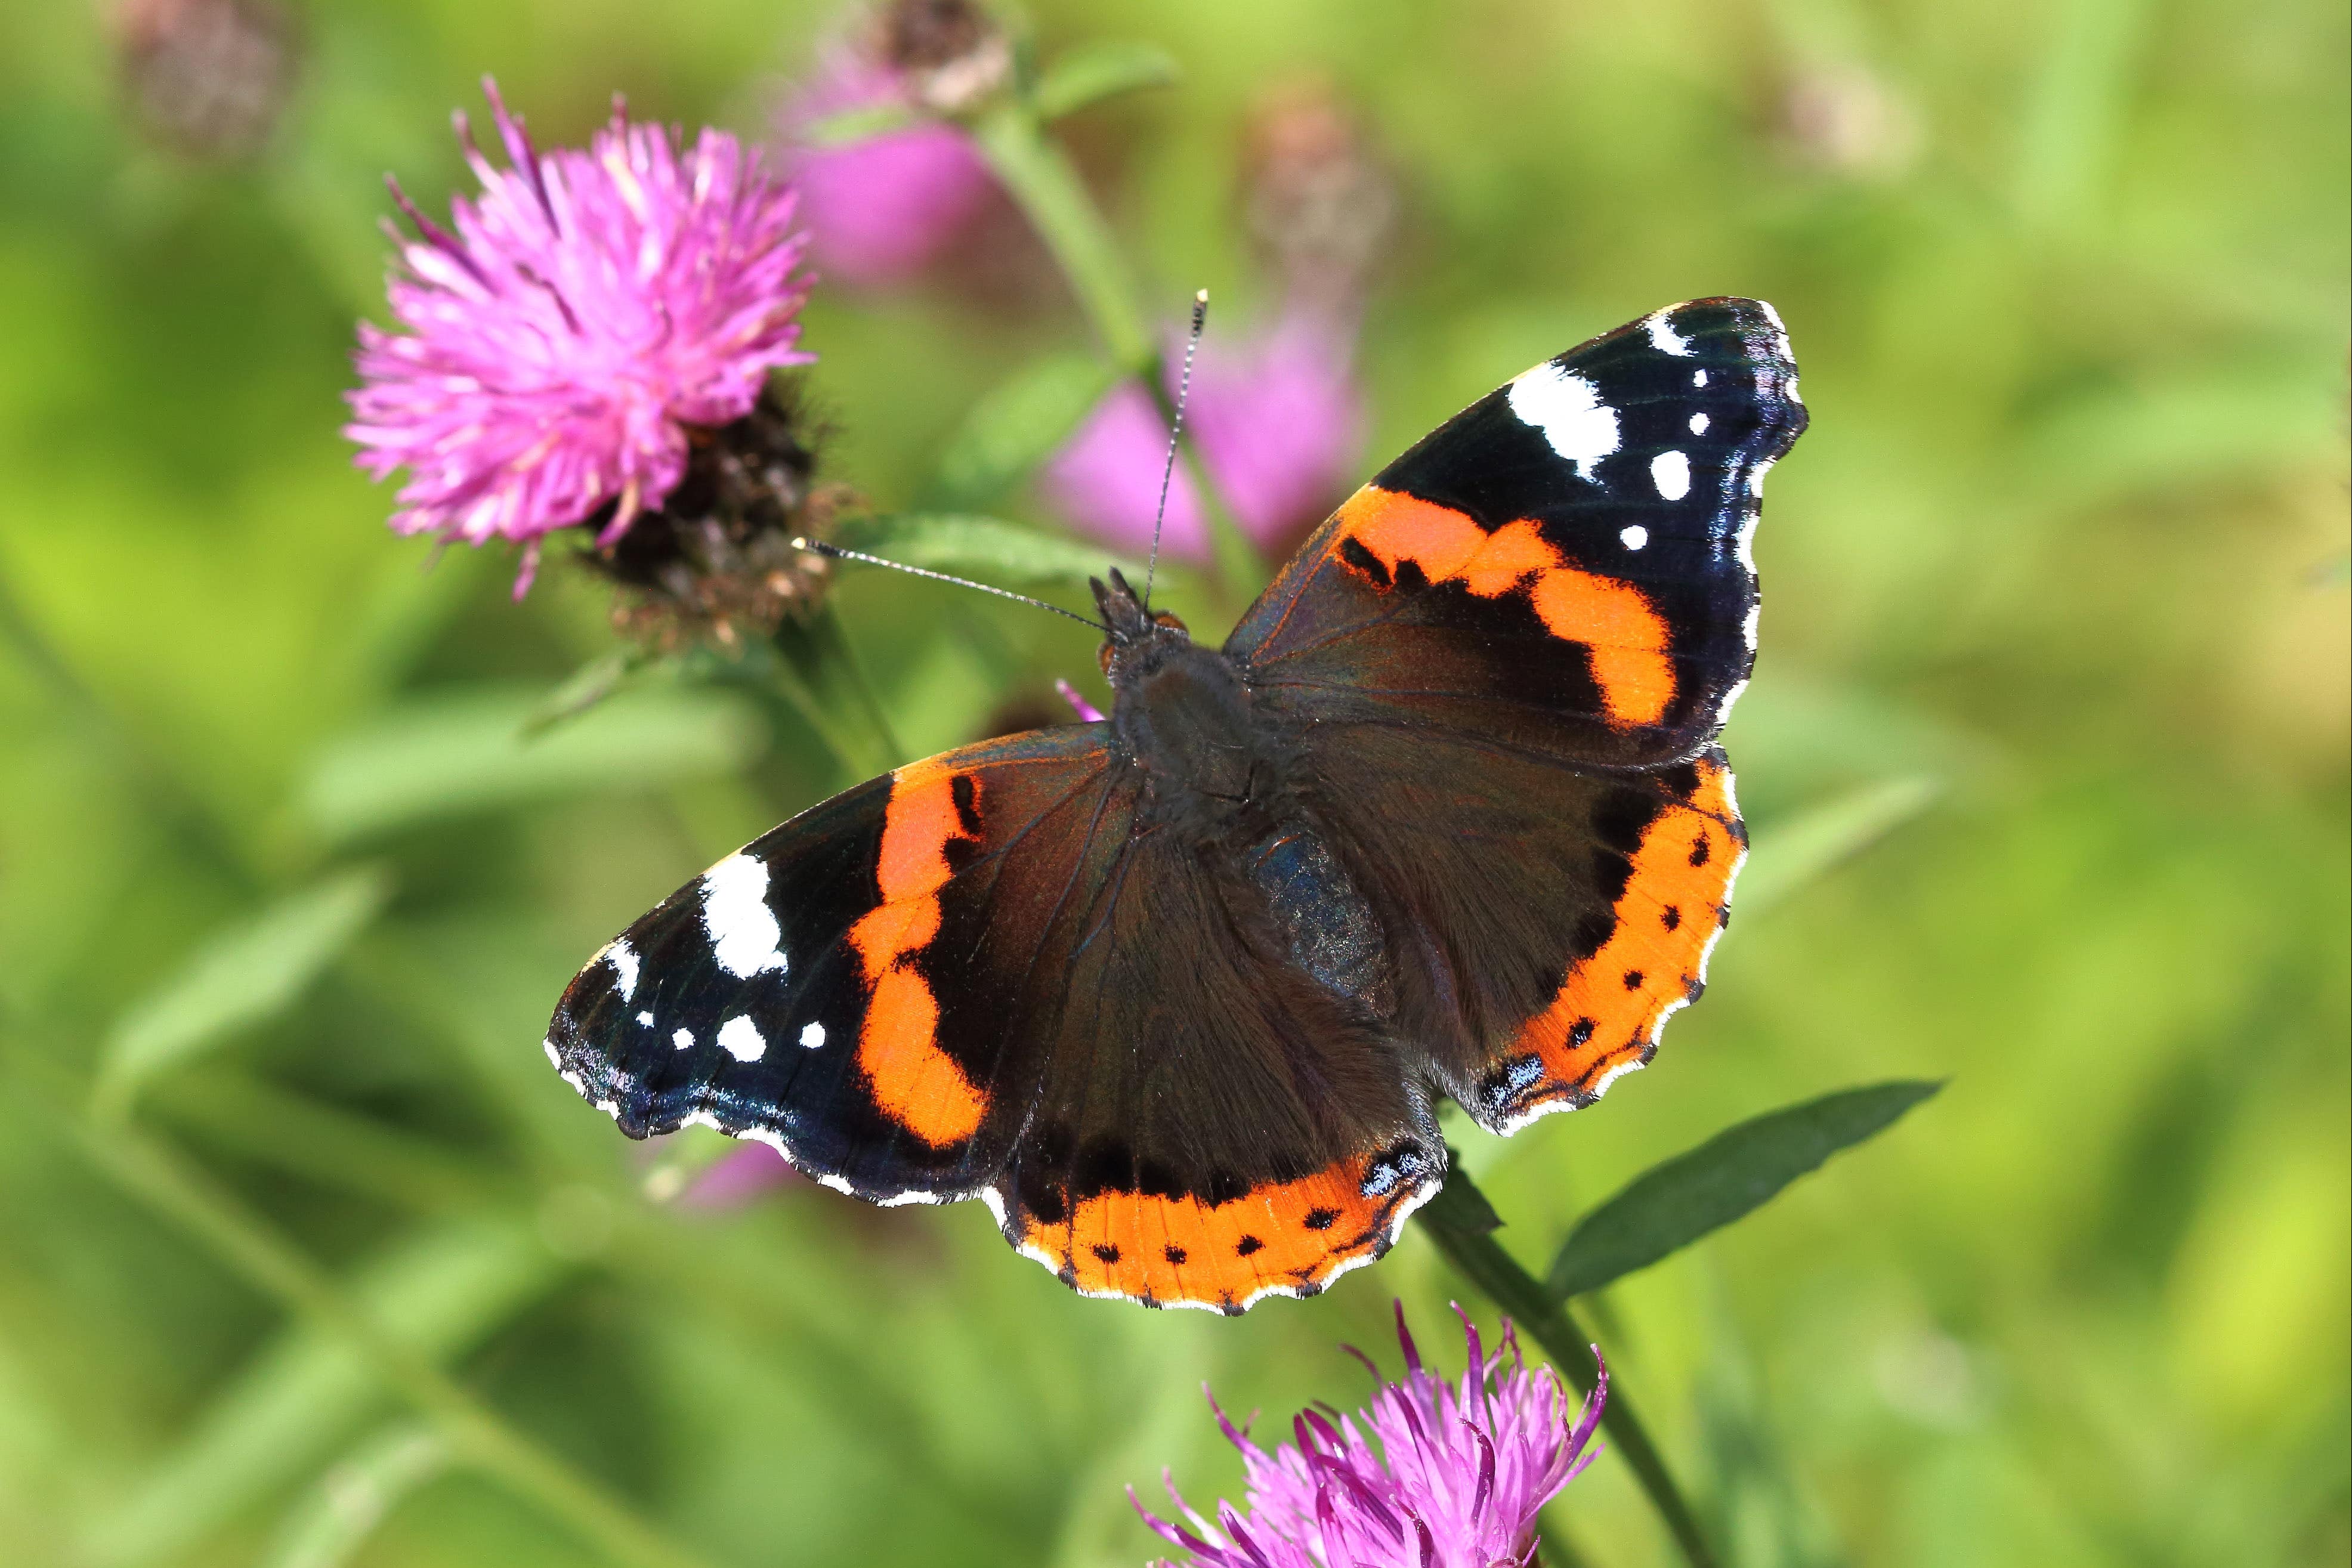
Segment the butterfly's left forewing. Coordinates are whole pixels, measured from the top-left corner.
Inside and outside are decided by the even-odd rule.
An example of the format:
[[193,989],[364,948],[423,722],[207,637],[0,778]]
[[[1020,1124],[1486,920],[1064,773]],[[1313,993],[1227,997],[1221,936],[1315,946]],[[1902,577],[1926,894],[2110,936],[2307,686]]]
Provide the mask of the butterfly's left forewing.
[[[1095,726],[1066,727],[965,748],[901,768],[813,808],[720,862],[617,936],[573,980],[554,1014],[546,1050],[566,1078],[635,1137],[698,1122],[771,1143],[817,1179],[881,1203],[974,1197],[1003,1166],[1042,1067],[1017,1016],[988,1014],[993,999],[940,983],[935,971],[952,963],[969,976],[972,946],[1013,989],[1058,938],[1057,910],[1108,880],[1122,850],[1132,805]],[[989,911],[985,930],[940,935],[950,906]]]

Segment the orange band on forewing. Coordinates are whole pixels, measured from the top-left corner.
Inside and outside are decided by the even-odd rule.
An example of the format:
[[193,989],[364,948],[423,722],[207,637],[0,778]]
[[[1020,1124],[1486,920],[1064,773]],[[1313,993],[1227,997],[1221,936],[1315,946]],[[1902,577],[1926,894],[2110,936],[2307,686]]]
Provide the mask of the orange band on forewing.
[[1612,719],[1622,725],[1654,725],[1663,716],[1675,693],[1675,678],[1666,624],[1643,591],[1629,583],[1564,567],[1543,572],[1534,583],[1532,599],[1538,614],[1556,635],[1587,643],[1593,672]]
[[1355,538],[1372,553],[1392,575],[1402,561],[1413,561],[1433,583],[1452,577],[1478,549],[1487,535],[1473,519],[1460,511],[1407,495],[1366,486],[1350,497],[1339,509],[1342,537]]
[[932,1146],[943,1147],[969,1138],[981,1126],[988,1098],[970,1082],[958,1064],[937,1044],[938,1007],[926,981],[913,969],[898,968],[884,975],[872,992],[858,1047],[858,1063],[872,1084],[876,1103],[892,1119]]
[[1696,765],[1701,783],[1688,802],[1671,805],[1650,823],[1632,858],[1632,874],[1615,906],[1616,927],[1598,951],[1571,967],[1551,1004],[1520,1029],[1515,1049],[1538,1052],[1551,1082],[1584,1093],[1609,1070],[1642,1060],[1667,1010],[1691,994],[1710,940],[1721,925],[1725,901],[1744,847],[1735,832],[1727,768],[1704,758]]
[[876,872],[885,904],[931,893],[952,874],[944,852],[950,840],[961,835],[961,824],[952,794],[952,776],[942,773],[926,777],[910,768],[895,774]]
[[1675,693],[1668,625],[1645,594],[1633,584],[1570,568],[1532,519],[1518,519],[1490,534],[1465,513],[1407,494],[1366,486],[1339,509],[1340,537],[1355,540],[1378,559],[1392,580],[1402,563],[1412,562],[1431,584],[1457,580],[1478,598],[1496,598],[1527,584],[1534,609],[1552,635],[1586,645],[1609,719],[1619,727],[1654,724],[1663,716]]
[[969,1138],[986,1113],[987,1097],[937,1043],[939,1008],[926,977],[904,962],[926,947],[940,928],[939,890],[953,873],[946,854],[950,841],[965,836],[953,795],[953,775],[916,765],[894,774],[875,872],[882,902],[853,925],[848,935],[870,993],[856,1053],[878,1109],[926,1143],[940,1148]]

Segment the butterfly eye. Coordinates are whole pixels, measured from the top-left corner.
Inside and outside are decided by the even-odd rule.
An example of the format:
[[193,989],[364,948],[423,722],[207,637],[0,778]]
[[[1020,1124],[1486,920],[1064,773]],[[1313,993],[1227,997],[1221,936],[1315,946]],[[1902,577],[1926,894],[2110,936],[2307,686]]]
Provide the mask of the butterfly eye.
[[1098,663],[1102,673],[1107,680],[1111,676],[1114,655],[1114,643],[1107,639],[1100,646],[1098,652]]
[[1171,612],[1161,611],[1152,615],[1155,624],[1189,634],[1189,630],[1183,622]]

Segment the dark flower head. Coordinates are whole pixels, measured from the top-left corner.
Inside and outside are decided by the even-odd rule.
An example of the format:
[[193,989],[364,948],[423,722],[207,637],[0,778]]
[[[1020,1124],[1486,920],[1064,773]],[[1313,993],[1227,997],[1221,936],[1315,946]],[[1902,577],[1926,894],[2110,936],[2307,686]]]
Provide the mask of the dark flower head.
[[795,197],[729,135],[705,129],[690,147],[668,129],[630,123],[621,105],[587,150],[539,152],[486,80],[507,168],[495,166],[457,122],[482,194],[452,201],[453,232],[444,231],[394,189],[419,237],[403,238],[389,290],[396,332],[362,324],[349,436],[362,447],[357,462],[378,479],[406,467],[394,528],[477,544],[497,537],[526,544],[525,588],[542,536],[600,514],[600,543],[617,541],[646,508],[661,505],[686,475],[696,436],[748,416],[774,369],[814,359],[799,350],[803,238],[793,230]]
[[1326,80],[1306,76],[1281,84],[1257,101],[1245,128],[1243,170],[1244,214],[1251,239],[1269,274],[1280,279],[1292,308],[1314,310],[1335,319],[1350,319],[1359,308],[1370,277],[1391,248],[1401,205],[1394,179],[1357,118]]
[[970,0],[890,0],[877,16],[877,52],[885,65],[906,75],[918,101],[944,114],[967,112],[1000,89],[1009,78],[1013,60],[1009,41],[982,7]]
[[[857,505],[845,488],[815,481],[815,438],[790,382],[772,383],[746,415],[715,430],[691,429],[683,474],[661,506],[645,510],[612,543],[583,555],[583,562],[620,586],[614,616],[619,629],[665,651],[705,640],[734,646],[746,632],[764,632],[813,608],[827,585],[831,567],[824,558],[794,547],[795,536],[824,538],[835,516]],[[618,503],[609,503],[589,521],[604,523]]]
[[203,158],[235,160],[258,152],[273,133],[291,91],[298,45],[295,26],[284,10],[269,0],[127,0],[112,15],[123,78],[134,112],[154,135],[183,152]]
[[1580,1408],[1570,1402],[1549,1368],[1527,1371],[1508,1322],[1492,1358],[1466,1316],[1467,1367],[1457,1382],[1447,1382],[1423,1367],[1399,1304],[1396,1322],[1408,1371],[1401,1382],[1383,1385],[1361,1412],[1332,1419],[1308,1409],[1293,1421],[1294,1441],[1265,1451],[1211,1402],[1223,1434],[1244,1456],[1245,1506],[1220,1503],[1213,1525],[1186,1504],[1171,1481],[1167,1490],[1190,1528],[1138,1510],[1152,1531],[1189,1553],[1188,1568],[1516,1568],[1534,1562],[1538,1511],[1591,1463],[1589,1443],[1606,1399],[1606,1374]]

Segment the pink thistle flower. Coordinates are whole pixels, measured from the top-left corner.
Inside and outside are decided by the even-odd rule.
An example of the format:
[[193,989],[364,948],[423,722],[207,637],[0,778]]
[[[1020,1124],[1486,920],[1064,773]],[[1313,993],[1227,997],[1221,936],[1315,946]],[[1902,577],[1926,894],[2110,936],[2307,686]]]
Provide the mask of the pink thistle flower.
[[992,198],[996,184],[983,160],[968,138],[948,123],[926,121],[838,145],[819,145],[811,139],[814,127],[828,118],[856,110],[914,105],[915,94],[906,73],[850,48],[836,48],[824,59],[815,78],[785,101],[776,116],[782,159],[801,193],[814,262],[830,276],[871,287],[901,281],[936,258]]
[[1606,1366],[1591,1396],[1574,1408],[1549,1367],[1528,1373],[1507,1320],[1496,1354],[1486,1357],[1478,1333],[1459,1309],[1467,1341],[1467,1367],[1453,1384],[1423,1368],[1399,1303],[1396,1321],[1408,1370],[1402,1382],[1384,1385],[1358,1416],[1330,1419],[1312,1409],[1294,1419],[1294,1439],[1267,1453],[1211,1401],[1221,1428],[1245,1458],[1246,1510],[1221,1501],[1214,1526],[1196,1513],[1168,1481],[1169,1493],[1191,1529],[1137,1509],[1155,1533],[1190,1553],[1190,1568],[1517,1568],[1534,1562],[1537,1512],[1591,1462],[1589,1444],[1606,1398]]
[[[1195,366],[1187,421],[1208,476],[1244,531],[1268,555],[1285,555],[1343,495],[1360,450],[1366,417],[1345,336],[1317,317],[1297,314],[1240,351],[1203,342]],[[1168,437],[1167,423],[1142,388],[1129,384],[1115,390],[1041,471],[1042,488],[1058,510],[1103,541],[1140,555],[1150,548]],[[1210,553],[1204,515],[1188,474],[1180,465],[1169,491],[1162,551],[1198,561]],[[1168,356],[1171,396],[1180,355]]]
[[487,78],[484,85],[509,166],[497,169],[473,142],[462,115],[456,121],[482,194],[452,200],[454,234],[431,222],[394,185],[395,198],[421,237],[402,237],[388,295],[399,332],[362,323],[348,436],[362,448],[355,462],[379,480],[407,467],[393,528],[473,544],[501,537],[527,547],[519,596],[528,586],[541,536],[612,507],[598,543],[615,541],[644,508],[660,505],[687,470],[690,430],[720,427],[751,412],[773,369],[814,360],[797,348],[806,282],[797,272],[805,239],[792,230],[796,197],[727,134],[705,129],[689,148],[673,130],[629,123],[621,102],[586,151],[538,152]]

